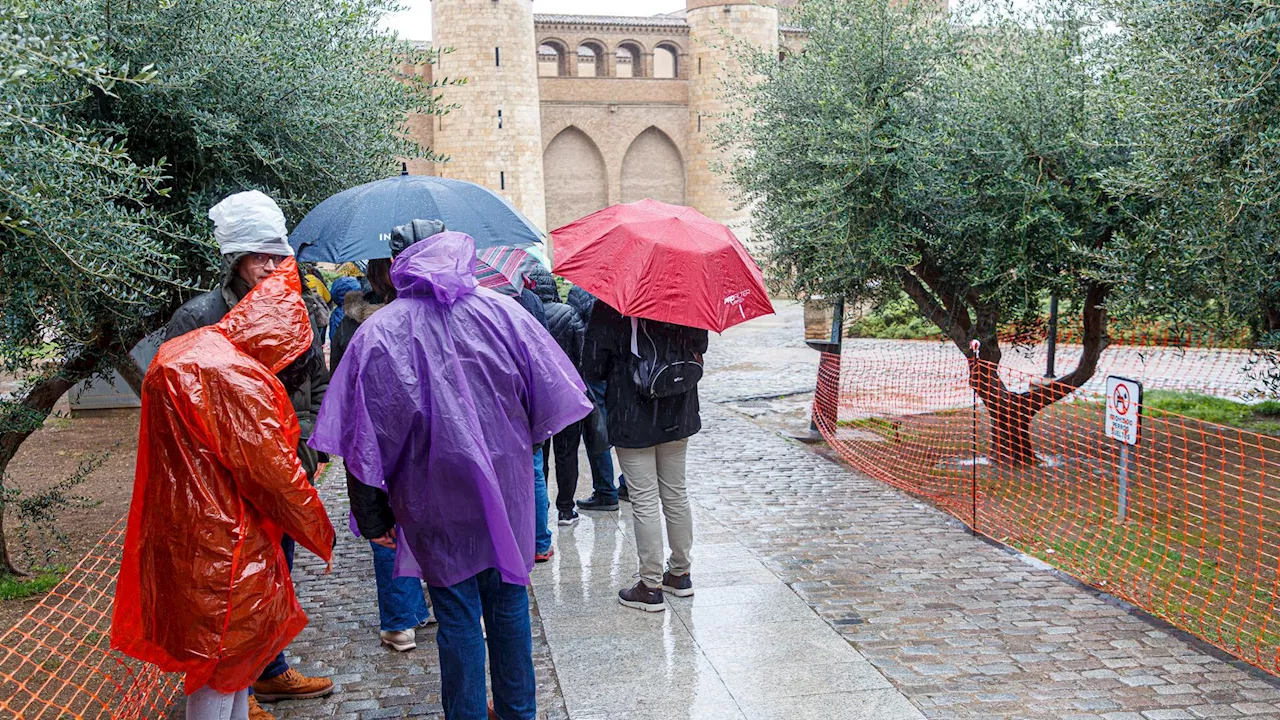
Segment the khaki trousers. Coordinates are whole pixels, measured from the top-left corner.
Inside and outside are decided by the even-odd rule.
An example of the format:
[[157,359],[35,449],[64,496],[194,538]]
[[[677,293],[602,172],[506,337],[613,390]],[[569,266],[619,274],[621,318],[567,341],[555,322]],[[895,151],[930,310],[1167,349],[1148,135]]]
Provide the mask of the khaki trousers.
[[615,448],[623,472],[631,501],[639,563],[639,573],[643,582],[651,588],[659,588],[662,583],[664,549],[662,527],[664,517],[671,553],[666,569],[677,576],[690,573],[693,538],[693,525],[686,484],[686,456],[688,443],[687,439],[641,449]]

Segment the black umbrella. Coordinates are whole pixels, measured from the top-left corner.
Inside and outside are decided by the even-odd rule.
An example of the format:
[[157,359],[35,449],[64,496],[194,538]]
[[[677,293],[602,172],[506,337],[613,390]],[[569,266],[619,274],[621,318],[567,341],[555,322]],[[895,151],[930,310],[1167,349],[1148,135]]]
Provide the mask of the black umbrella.
[[338,263],[356,260],[390,257],[391,228],[419,219],[443,220],[449,230],[466,233],[474,238],[478,249],[500,246],[529,247],[542,245],[543,233],[503,197],[479,185],[459,180],[408,174],[406,170],[399,176],[362,185],[339,193],[322,202],[301,221],[290,236],[290,242],[300,261]]

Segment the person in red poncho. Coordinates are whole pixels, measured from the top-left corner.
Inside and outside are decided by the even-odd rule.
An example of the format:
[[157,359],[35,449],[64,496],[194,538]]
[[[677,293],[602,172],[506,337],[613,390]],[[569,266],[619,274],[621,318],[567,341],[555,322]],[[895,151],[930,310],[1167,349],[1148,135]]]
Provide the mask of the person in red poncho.
[[309,348],[313,338],[294,259],[287,259],[217,322],[164,343],[149,368],[142,389],[142,413],[135,483],[112,623],[112,647],[169,672],[184,672],[188,720],[228,720],[248,717],[248,689],[265,667],[305,626],[308,620],[296,599],[280,541],[286,532],[328,563],[334,543],[334,531],[315,489],[310,485],[296,452],[300,431],[288,394],[276,375]]

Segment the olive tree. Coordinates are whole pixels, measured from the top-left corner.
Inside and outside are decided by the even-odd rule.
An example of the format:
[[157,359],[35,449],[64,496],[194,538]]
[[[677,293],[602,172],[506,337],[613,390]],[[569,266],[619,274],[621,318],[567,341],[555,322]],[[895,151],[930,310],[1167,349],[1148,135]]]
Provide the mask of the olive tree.
[[[790,21],[809,32],[804,53],[782,60],[742,48],[749,70],[728,89],[736,108],[720,140],[737,154],[731,176],[754,211],[755,233],[767,240],[773,280],[797,295],[842,295],[854,304],[883,304],[905,295],[970,361],[970,382],[991,415],[993,457],[1002,462],[1035,462],[1029,427],[1034,415],[1090,380],[1107,343],[1108,303],[1118,289],[1105,263],[1118,235],[1141,214],[1142,201],[1104,186],[1103,174],[1129,162],[1130,131],[1119,109],[1120,85],[1111,64],[1113,40],[1077,2],[1054,2],[1028,15],[989,5],[978,14],[948,13],[932,2],[886,3],[876,0],[807,0]],[[1051,293],[1069,300],[1083,328],[1083,352],[1075,367],[1055,380],[1014,392],[994,370],[1002,360],[1001,329],[1031,327],[1040,320],[1042,300]]]
[[1126,255],[1160,257],[1160,262],[1133,265],[1122,282],[1148,289],[1142,298],[1131,298],[1141,312],[1187,316],[1214,323],[1222,313],[1249,323],[1262,350],[1269,350],[1271,390],[1280,392],[1280,375],[1273,351],[1280,347],[1280,161],[1280,2],[1271,0],[1105,0],[1124,42],[1120,67],[1129,89],[1124,110],[1142,127],[1134,142],[1134,162],[1110,175],[1110,186],[1120,193],[1141,193],[1152,199],[1153,209],[1137,229],[1123,238]]
[[[217,263],[206,208],[230,192],[256,187],[278,199],[292,222],[331,193],[394,173],[398,157],[433,157],[406,137],[405,113],[444,113],[438,86],[397,68],[433,60],[431,55],[378,30],[377,22],[393,0],[198,0],[176,3],[163,0],[14,0],[0,15],[0,259],[0,373],[19,380],[15,391],[0,396],[0,479],[24,440],[45,421],[58,399],[76,384],[109,371],[141,339],[161,327],[182,300],[212,283]],[[15,571],[0,531],[0,573]]]

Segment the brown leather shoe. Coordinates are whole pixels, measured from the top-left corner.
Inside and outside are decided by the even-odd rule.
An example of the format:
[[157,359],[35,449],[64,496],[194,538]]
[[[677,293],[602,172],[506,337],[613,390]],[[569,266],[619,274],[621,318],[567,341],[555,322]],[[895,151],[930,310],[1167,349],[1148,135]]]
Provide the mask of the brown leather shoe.
[[333,682],[327,678],[313,678],[305,676],[296,670],[291,668],[280,676],[266,680],[261,680],[253,684],[254,695],[262,702],[297,699],[310,699],[329,695],[333,690]]
[[262,708],[258,701],[254,695],[250,695],[248,699],[248,716],[249,720],[276,720],[274,715]]

